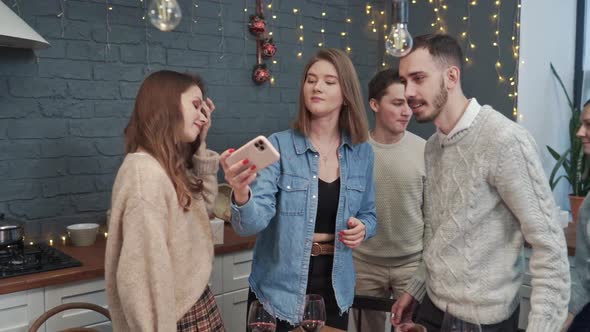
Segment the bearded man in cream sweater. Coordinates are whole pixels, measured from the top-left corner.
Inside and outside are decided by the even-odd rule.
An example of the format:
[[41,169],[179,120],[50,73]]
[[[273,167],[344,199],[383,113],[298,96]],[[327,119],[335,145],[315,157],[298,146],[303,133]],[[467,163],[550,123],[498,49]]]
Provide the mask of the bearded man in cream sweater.
[[559,225],[554,201],[538,155],[536,144],[527,131],[489,106],[480,106],[475,98],[467,99],[463,93],[460,79],[463,56],[458,42],[447,34],[416,36],[413,51],[400,59],[400,76],[405,86],[405,96],[418,122],[433,121],[438,131],[427,141],[425,149],[425,163],[426,175],[424,205],[424,220],[425,226],[423,263],[403,294],[392,307],[392,324],[397,325],[410,318],[417,301],[422,301],[416,322],[423,325],[431,332],[439,331],[445,311],[461,320],[480,324],[483,332],[501,331],[506,332],[517,331],[519,312],[519,291],[523,276],[523,244],[525,240],[532,246],[530,268],[532,291],[527,332],[545,331],[552,332],[559,331],[566,319],[569,297],[570,277],[564,233]]

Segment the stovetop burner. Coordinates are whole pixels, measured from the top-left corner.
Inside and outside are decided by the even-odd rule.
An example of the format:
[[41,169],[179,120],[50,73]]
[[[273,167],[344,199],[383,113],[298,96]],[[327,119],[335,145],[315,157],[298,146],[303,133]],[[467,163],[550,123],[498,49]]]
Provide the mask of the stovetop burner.
[[43,244],[26,245],[22,243],[18,243],[6,247],[0,248],[0,279],[34,273],[43,272],[65,268],[81,266],[79,261],[65,254],[54,247]]

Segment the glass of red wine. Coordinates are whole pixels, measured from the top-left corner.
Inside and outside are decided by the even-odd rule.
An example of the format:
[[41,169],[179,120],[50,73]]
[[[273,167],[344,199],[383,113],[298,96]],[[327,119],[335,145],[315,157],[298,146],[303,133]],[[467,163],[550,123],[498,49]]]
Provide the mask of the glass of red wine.
[[308,294],[305,298],[305,305],[304,310],[303,319],[300,325],[303,330],[307,332],[318,332],[324,327],[326,319],[326,315],[325,306],[324,300],[322,296],[315,294]]
[[260,302],[256,300],[257,301],[252,302],[249,309],[248,320],[248,331],[253,332],[274,332],[276,328],[276,320],[274,316],[265,310]]

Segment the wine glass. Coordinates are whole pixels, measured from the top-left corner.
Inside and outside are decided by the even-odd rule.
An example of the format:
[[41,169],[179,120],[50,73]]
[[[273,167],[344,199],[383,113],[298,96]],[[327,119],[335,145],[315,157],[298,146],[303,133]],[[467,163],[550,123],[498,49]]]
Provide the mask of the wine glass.
[[324,327],[326,318],[326,314],[324,300],[322,296],[315,294],[308,294],[305,298],[305,305],[304,310],[303,319],[300,325],[303,330],[307,332],[318,332]]
[[264,309],[262,304],[257,300],[251,303],[248,316],[248,330],[251,332],[274,332],[276,328],[276,321],[274,315],[270,314]]
[[478,323],[473,323],[462,320],[455,316],[450,313],[448,309],[448,305],[447,305],[442,324],[440,332],[482,332],[481,325]]

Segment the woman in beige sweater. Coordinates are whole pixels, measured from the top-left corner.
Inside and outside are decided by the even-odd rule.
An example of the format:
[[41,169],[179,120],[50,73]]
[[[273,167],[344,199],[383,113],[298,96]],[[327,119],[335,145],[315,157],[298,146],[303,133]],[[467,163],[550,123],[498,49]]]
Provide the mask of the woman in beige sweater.
[[113,187],[111,212],[105,262],[108,302],[115,331],[224,331],[218,308],[207,285],[212,268],[213,245],[208,212],[217,193],[218,154],[206,149],[205,140],[210,124],[210,116],[214,108],[212,101],[204,98],[204,85],[199,77],[168,71],[159,71],[146,78],[139,90],[132,115],[125,132],[125,145],[127,154],[119,170]]

